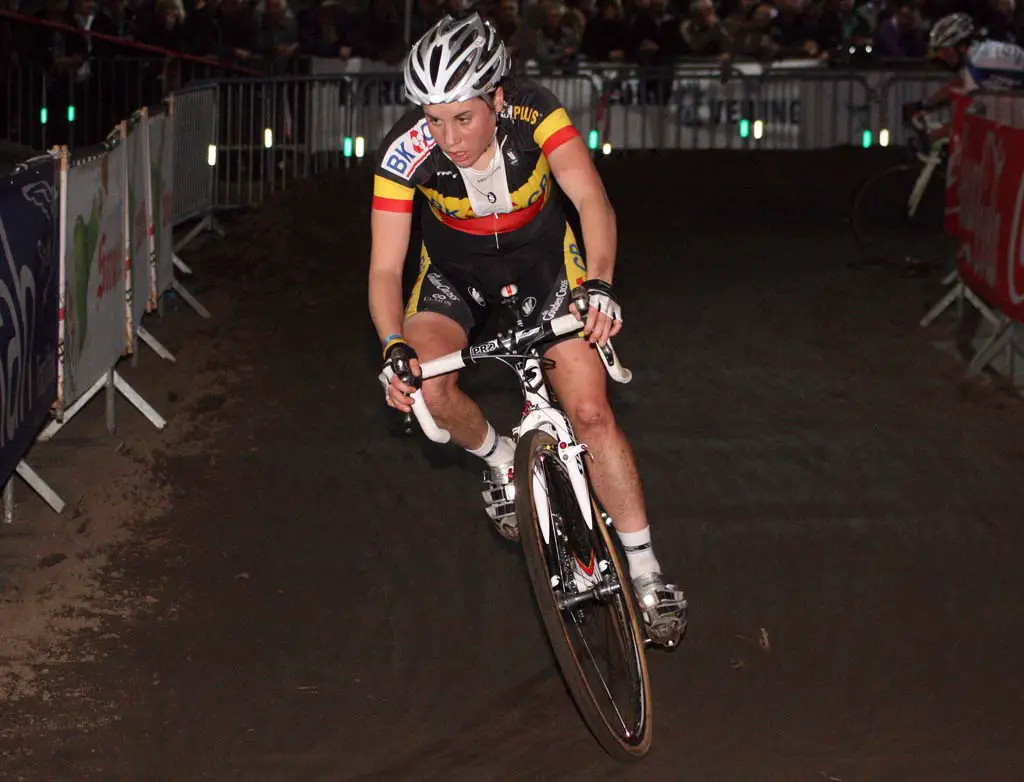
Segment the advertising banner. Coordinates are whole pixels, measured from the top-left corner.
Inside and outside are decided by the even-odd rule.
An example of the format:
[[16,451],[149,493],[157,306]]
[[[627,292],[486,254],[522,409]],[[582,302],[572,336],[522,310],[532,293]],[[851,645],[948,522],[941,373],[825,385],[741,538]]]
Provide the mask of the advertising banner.
[[57,393],[57,342],[59,274],[58,253],[58,167],[55,158],[48,157],[29,163],[27,169],[0,182],[0,353],[0,485],[5,484],[47,417]]
[[948,149],[948,163],[947,167],[944,228],[946,232],[954,236],[958,235],[958,177],[960,162],[960,145],[964,122],[972,102],[972,98],[960,91],[953,91],[952,96],[952,126]]
[[1014,321],[1024,322],[1024,130],[1000,125],[988,119],[967,113],[960,140],[961,149],[957,184],[959,209],[958,223],[960,242],[957,268],[967,284]]
[[152,207],[149,198],[150,192],[147,186],[147,171],[148,161],[145,141],[146,119],[142,118],[139,123],[130,129],[126,144],[126,151],[128,162],[128,174],[126,178],[130,229],[129,243],[130,251],[131,313],[133,334],[137,329],[149,307],[156,302],[155,277],[150,254],[150,238],[153,232]]
[[117,362],[125,349],[124,204],[126,165],[126,145],[122,143],[101,156],[73,166],[68,173],[67,210],[64,228],[66,235],[66,295],[64,360],[65,364],[64,404],[70,405]]
[[156,114],[149,117],[150,175],[154,237],[153,245],[156,289],[158,295],[164,293],[170,286],[173,280],[173,196],[172,192],[173,178],[173,132],[171,116],[164,114]]

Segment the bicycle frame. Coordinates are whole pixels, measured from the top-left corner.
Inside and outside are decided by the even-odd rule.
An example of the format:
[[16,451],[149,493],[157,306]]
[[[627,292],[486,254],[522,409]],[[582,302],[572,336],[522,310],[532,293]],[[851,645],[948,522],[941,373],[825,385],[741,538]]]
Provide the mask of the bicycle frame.
[[928,153],[918,151],[915,156],[923,164],[923,168],[914,185],[908,199],[907,208],[907,217],[913,217],[935,170],[944,161],[942,152],[948,144],[948,139],[942,139],[938,144],[930,144],[930,132],[941,127],[941,123],[934,123],[926,116],[921,118],[920,122],[911,123],[912,127],[923,140],[929,140]]
[[[570,314],[528,329],[522,329],[522,320],[517,318],[517,328],[503,332],[491,340],[473,345],[421,364],[421,379],[425,380],[454,371],[486,359],[500,360],[515,371],[519,378],[524,398],[524,411],[519,425],[512,430],[517,443],[523,434],[536,429],[544,430],[558,441],[558,457],[566,464],[572,464],[576,467],[567,471],[588,528],[593,529],[593,511],[583,458],[588,446],[577,442],[569,418],[552,401],[543,370],[546,360],[538,353],[537,344],[548,338],[568,335],[581,331],[582,321]],[[413,412],[427,438],[442,444],[450,441],[450,433],[436,425],[419,388],[411,395]],[[632,372],[622,367],[610,341],[596,349],[608,373],[616,382],[627,383],[632,379]],[[549,513],[539,513],[542,523],[541,530],[545,543],[550,542]],[[383,385],[389,384],[393,372],[387,367],[379,377]],[[574,296],[574,300],[583,313],[585,298]],[[534,493],[537,498],[548,496],[545,490]],[[544,480],[535,474],[534,482]]]

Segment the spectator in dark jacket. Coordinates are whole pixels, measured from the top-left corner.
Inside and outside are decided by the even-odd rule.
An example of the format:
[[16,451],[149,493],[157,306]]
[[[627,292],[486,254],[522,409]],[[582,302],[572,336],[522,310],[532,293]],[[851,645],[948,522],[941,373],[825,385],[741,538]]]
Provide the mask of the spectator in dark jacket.
[[354,35],[356,24],[355,19],[346,10],[333,0],[313,0],[312,5],[300,11],[297,16],[299,41],[302,53],[320,57],[334,57],[346,60],[353,56],[355,45]]
[[691,17],[679,25],[685,53],[697,56],[717,56],[728,50],[730,42],[730,36],[716,14],[711,0],[693,0],[691,7]]
[[807,0],[775,0],[778,11],[775,22],[780,50],[776,56],[787,58],[816,57],[821,49],[815,38],[816,24],[807,9]]
[[903,3],[898,8],[895,14],[880,24],[876,36],[877,53],[882,57],[905,58],[924,58],[927,48],[927,34],[923,27],[919,15],[909,3]]
[[851,44],[858,45],[866,44],[871,42],[873,32],[871,23],[868,18],[855,9],[854,0],[827,0],[818,21],[815,36],[822,49],[827,51]]
[[581,47],[582,53],[593,62],[625,61],[629,45],[628,29],[621,19],[621,10],[618,0],[600,0],[598,7],[598,16],[589,23],[584,31]]

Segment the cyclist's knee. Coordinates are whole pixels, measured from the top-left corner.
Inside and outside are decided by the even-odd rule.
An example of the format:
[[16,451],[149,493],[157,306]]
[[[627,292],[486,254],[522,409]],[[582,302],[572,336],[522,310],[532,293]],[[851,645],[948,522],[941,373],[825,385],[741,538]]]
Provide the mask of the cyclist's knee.
[[584,432],[597,433],[615,426],[614,416],[607,398],[587,396],[581,399],[573,404],[569,413],[574,429],[579,430],[581,439],[585,439]]
[[442,416],[448,405],[452,394],[457,386],[457,378],[455,374],[450,374],[428,379],[422,383],[422,389],[423,397],[429,409],[437,416]]

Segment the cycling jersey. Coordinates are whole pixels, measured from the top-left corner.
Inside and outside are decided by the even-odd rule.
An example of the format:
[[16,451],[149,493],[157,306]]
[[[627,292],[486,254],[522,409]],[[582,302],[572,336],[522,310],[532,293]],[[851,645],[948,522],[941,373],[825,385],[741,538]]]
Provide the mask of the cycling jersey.
[[998,91],[1016,89],[1024,89],[1024,49],[1016,45],[992,40],[982,40],[973,44],[967,52],[965,65],[963,69],[963,83],[965,92],[972,92],[980,89]]
[[474,273],[482,262],[500,262],[506,270],[511,264],[523,272],[538,259],[538,254],[518,252],[529,246],[542,234],[551,233],[560,243],[565,227],[564,201],[551,173],[546,156],[566,142],[579,136],[564,108],[549,90],[526,80],[505,89],[504,106],[497,119],[496,137],[498,149],[487,172],[459,168],[437,146],[421,108],[413,108],[398,121],[382,143],[375,172],[373,209],[411,213],[416,192],[421,192],[430,211],[422,221],[424,239],[434,263],[448,274]]
[[402,116],[381,144],[374,179],[373,209],[412,213],[417,191],[424,197],[420,270],[407,302],[406,318],[420,312],[434,312],[452,319],[470,334],[484,324],[490,309],[512,285],[519,296],[519,314],[527,328],[568,313],[569,292],[587,279],[584,255],[565,213],[565,201],[548,165],[547,154],[579,135],[564,108],[549,90],[526,80],[504,89],[504,106],[497,119],[496,138],[499,147],[485,172],[457,167],[437,146],[421,108],[417,107]]

